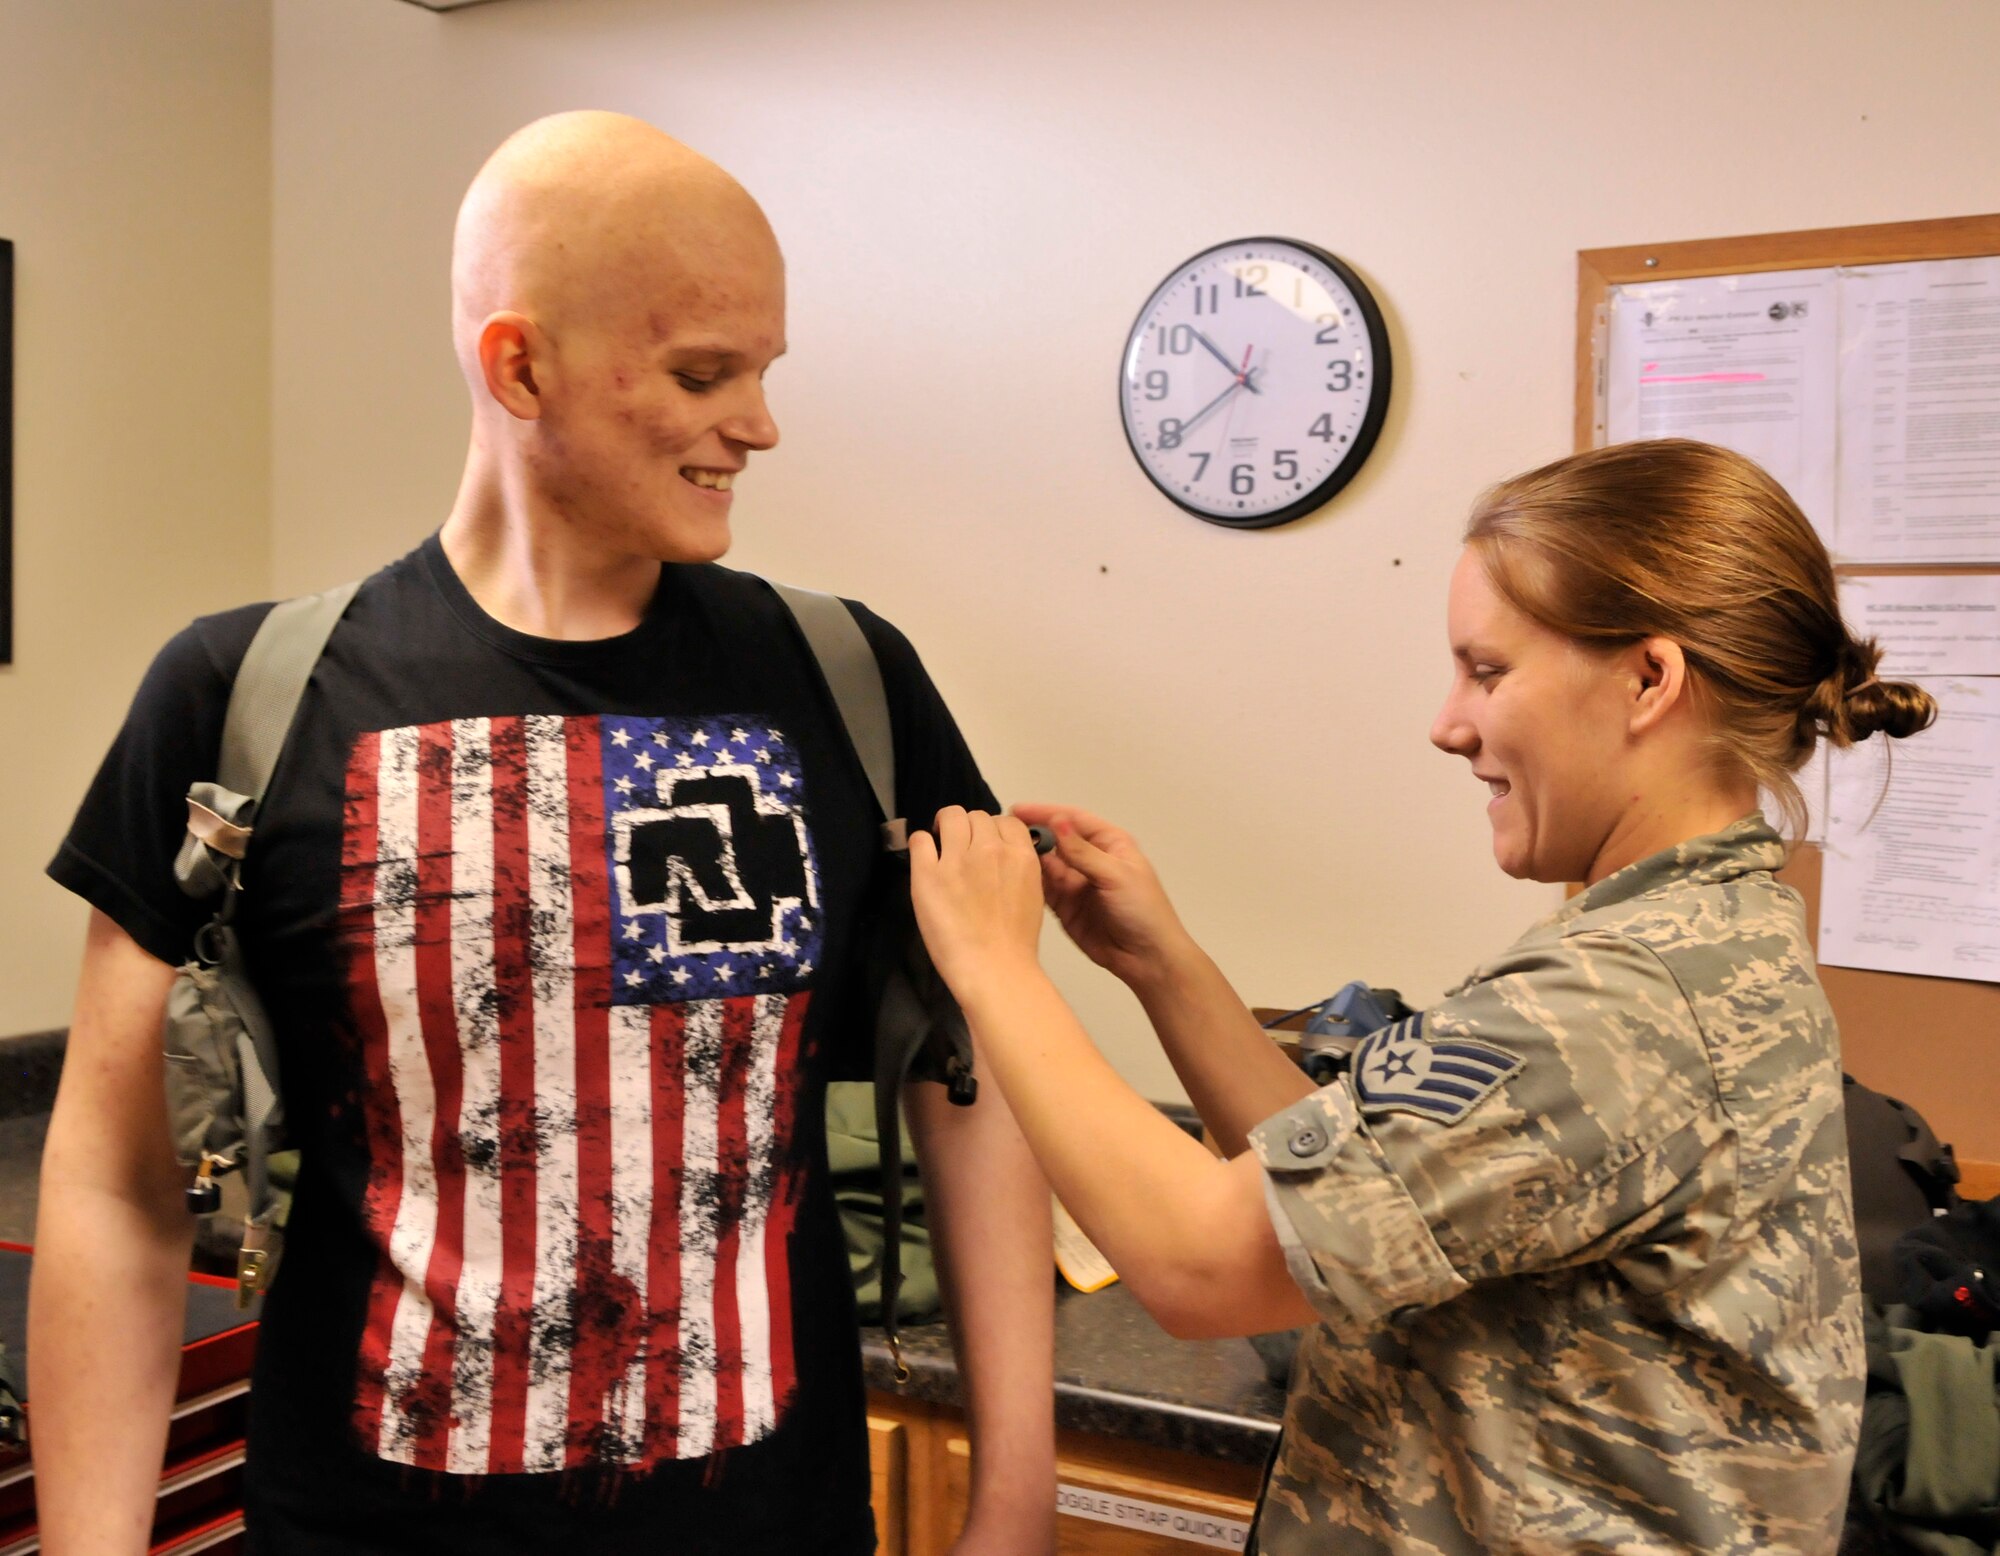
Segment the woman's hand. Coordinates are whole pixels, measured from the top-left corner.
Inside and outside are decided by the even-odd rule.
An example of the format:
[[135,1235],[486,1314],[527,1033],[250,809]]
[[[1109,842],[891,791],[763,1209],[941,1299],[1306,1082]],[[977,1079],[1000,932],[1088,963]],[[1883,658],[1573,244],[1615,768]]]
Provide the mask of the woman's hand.
[[1042,885],[1027,824],[1011,816],[994,816],[953,806],[938,812],[932,833],[916,832],[910,838],[911,886],[916,918],[935,966],[962,1004],[970,1004],[987,984],[1009,982],[1034,969],[1043,908]]
[[1027,804],[1013,807],[1013,815],[1026,824],[1050,826],[1057,835],[1057,849],[1042,859],[1043,894],[1068,935],[1096,963],[1134,987],[1161,973],[1189,944],[1187,934],[1150,863],[1130,835],[1087,811],[1057,805]]

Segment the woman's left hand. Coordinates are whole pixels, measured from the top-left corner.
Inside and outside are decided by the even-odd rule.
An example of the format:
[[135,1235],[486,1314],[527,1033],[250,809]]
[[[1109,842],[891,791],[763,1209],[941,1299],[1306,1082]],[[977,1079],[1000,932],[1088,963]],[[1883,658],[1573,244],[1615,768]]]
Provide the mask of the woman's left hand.
[[973,812],[954,806],[938,812],[932,833],[916,832],[910,839],[913,902],[918,923],[936,967],[963,1004],[986,978],[1010,979],[1035,965],[1043,908],[1040,865],[1027,826],[1015,817]]

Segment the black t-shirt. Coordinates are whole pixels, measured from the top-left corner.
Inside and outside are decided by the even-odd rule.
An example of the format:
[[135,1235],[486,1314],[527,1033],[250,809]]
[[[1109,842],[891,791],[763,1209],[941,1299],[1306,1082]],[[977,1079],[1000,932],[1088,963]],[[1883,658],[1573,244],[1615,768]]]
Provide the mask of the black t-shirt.
[[[829,1076],[866,1070],[856,920],[881,855],[872,800],[818,671],[784,606],[760,580],[716,566],[668,566],[642,624],[614,640],[558,643],[512,632],[479,609],[434,538],[365,582],[319,661],[254,834],[239,919],[248,960],[281,1036],[283,1109],[304,1156],[281,1269],[263,1310],[247,1471],[252,1540],[273,1551],[513,1551],[571,1541],[594,1551],[848,1552],[872,1550],[861,1379],[849,1273],[825,1170],[823,1088]],[[180,962],[209,909],[181,894],[172,876],[190,782],[212,778],[229,687],[266,606],[200,619],[157,658],[50,871],[164,961]],[[993,804],[961,737],[905,638],[860,607],[855,610],[883,668],[894,724],[901,811],[920,825],[943,803]]]

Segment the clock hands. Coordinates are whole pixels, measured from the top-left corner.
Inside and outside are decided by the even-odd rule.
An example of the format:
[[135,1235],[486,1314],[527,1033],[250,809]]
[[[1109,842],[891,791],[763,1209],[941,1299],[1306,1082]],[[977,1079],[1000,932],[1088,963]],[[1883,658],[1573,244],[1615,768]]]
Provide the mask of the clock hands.
[[1193,336],[1204,348],[1243,382],[1245,387],[1253,393],[1261,393],[1255,383],[1248,380],[1240,369],[1232,365],[1228,357],[1200,330],[1194,329]]
[[1233,382],[1192,417],[1183,422],[1177,434],[1177,441],[1184,441],[1189,433],[1235,393],[1238,388],[1243,387],[1244,381],[1240,378]]
[[1183,442],[1191,431],[1233,395],[1240,388],[1249,388],[1253,393],[1257,392],[1253,380],[1255,375],[1249,368],[1249,361],[1255,345],[1246,348],[1242,367],[1230,369],[1235,376],[1233,382],[1224,389],[1199,411],[1182,423],[1176,435],[1176,443]]
[[[1243,364],[1238,371],[1238,384],[1248,386],[1251,377],[1249,365],[1254,348],[1254,344],[1245,348]],[[1236,402],[1231,401],[1221,434],[1216,442],[1218,454],[1228,437],[1229,426],[1233,419]]]

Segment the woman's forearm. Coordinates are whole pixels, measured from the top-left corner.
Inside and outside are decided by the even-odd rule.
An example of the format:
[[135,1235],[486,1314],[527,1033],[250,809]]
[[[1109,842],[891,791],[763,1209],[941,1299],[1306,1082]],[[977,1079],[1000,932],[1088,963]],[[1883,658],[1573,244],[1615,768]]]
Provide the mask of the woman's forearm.
[[1260,1026],[1215,963],[1191,940],[1187,940],[1131,985],[1188,1095],[1223,1154],[1230,1157],[1242,1151],[1248,1130],[1313,1090],[1313,1084]]
[[1232,1306],[1257,1262],[1276,1270],[1276,1284],[1286,1286],[1281,1258],[1260,1246],[1269,1240],[1257,1179],[1218,1161],[1130,1087],[1101,1056],[1041,968],[1030,962],[960,994],[966,1015],[980,1041],[980,1050],[1057,1195],[1144,1305],[1170,1330],[1212,1329],[1219,1309]]
[[[936,837],[917,833],[911,844],[913,902],[930,952],[968,1018],[979,1052],[1054,1190],[1147,1309],[1170,1332],[1187,1335],[1258,1332],[1295,1323],[1307,1309],[1266,1210],[1263,1168],[1253,1154],[1220,1162],[1135,1092],[1100,1055],[1036,959],[1044,880],[1022,821],[945,809],[936,817]],[[1223,1041],[1246,1063],[1262,1038],[1213,969],[1185,980],[1213,1008],[1235,1007]],[[1267,1067],[1260,1087],[1228,1088],[1204,1065],[1207,1090],[1228,1090],[1227,1107],[1246,1111],[1277,1092],[1280,1083]]]

